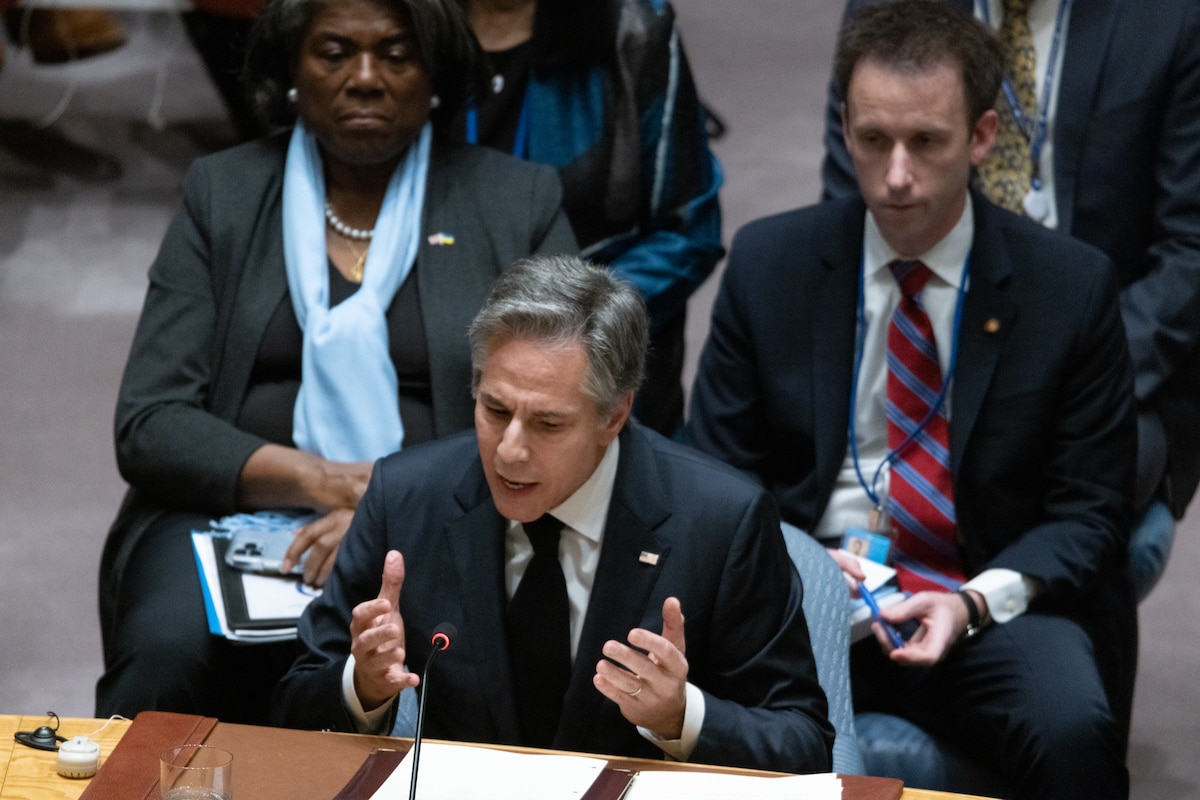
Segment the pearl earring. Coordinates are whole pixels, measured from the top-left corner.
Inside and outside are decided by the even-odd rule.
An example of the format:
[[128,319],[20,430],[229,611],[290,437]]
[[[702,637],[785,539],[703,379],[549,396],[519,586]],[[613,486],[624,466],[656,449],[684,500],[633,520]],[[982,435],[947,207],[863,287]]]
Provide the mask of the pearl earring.
[[293,105],[297,103],[298,99],[298,91],[294,86],[287,91],[286,96],[289,103]]
[[437,109],[440,105],[440,99],[438,95],[434,94],[431,98],[430,103],[430,109]]

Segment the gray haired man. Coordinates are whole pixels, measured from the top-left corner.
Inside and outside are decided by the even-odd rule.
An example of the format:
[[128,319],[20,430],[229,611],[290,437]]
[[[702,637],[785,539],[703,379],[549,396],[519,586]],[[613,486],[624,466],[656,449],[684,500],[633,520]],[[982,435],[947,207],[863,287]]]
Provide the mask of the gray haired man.
[[643,374],[647,321],[636,291],[606,270],[567,256],[523,261],[500,278],[471,328],[477,430],[387,457],[378,463],[323,595],[311,605],[300,626],[301,655],[276,692],[276,714],[281,724],[371,732],[388,730],[398,693],[416,686],[436,628],[445,622],[457,627],[456,642],[442,655],[428,689],[426,733],[437,738],[686,760],[797,772],[828,771],[833,734],[816,673],[801,604],[802,587],[785,550],[774,503],[756,484],[717,462],[642,428],[629,418],[633,395]]

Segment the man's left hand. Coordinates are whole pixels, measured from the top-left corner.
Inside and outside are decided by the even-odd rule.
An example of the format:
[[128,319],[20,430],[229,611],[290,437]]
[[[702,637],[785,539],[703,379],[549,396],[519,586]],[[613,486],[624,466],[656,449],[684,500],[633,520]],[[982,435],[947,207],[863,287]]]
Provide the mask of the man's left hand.
[[624,718],[667,740],[678,740],[682,733],[685,712],[688,663],[685,656],[684,621],[679,600],[671,596],[663,604],[663,632],[661,636],[640,628],[630,630],[627,645],[611,639],[605,643],[602,652],[611,661],[601,660],[597,665],[593,683],[600,692],[618,705]]
[[967,611],[961,599],[954,593],[925,591],[881,610],[881,617],[894,625],[915,619],[920,625],[902,648],[893,648],[885,633],[877,623],[873,623],[872,628],[878,641],[887,650],[892,661],[905,666],[931,666],[941,661],[953,646],[966,632],[968,621]]

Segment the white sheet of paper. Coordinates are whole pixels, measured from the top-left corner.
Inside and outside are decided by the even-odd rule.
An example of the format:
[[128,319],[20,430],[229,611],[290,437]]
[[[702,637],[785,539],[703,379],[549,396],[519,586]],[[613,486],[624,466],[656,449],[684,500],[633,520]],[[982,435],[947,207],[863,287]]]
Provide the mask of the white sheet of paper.
[[679,771],[641,771],[622,800],[661,800],[666,797],[675,800],[743,800],[748,797],[757,800],[838,800],[842,797],[842,784],[837,775],[831,773],[780,777]]
[[[422,743],[418,770],[418,796],[423,800],[565,800],[582,797],[608,763],[606,759],[539,753],[518,753],[486,748],[437,743]],[[410,791],[412,750],[372,796],[372,800],[407,800]]]
[[252,620],[298,618],[310,602],[321,593],[321,589],[305,586],[300,580],[281,576],[260,575],[253,573],[244,573],[242,579],[248,617]]
[[866,577],[865,584],[873,593],[894,577],[896,573],[895,569],[855,554],[842,550],[842,552],[855,558],[859,563]]

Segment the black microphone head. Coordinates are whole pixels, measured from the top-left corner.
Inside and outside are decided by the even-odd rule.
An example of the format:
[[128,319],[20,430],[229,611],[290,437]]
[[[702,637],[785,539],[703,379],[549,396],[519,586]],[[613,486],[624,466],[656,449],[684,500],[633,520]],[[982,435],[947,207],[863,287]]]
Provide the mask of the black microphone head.
[[456,627],[452,624],[448,623],[441,623],[436,628],[430,640],[437,650],[443,650],[448,649],[452,641],[457,635]]

